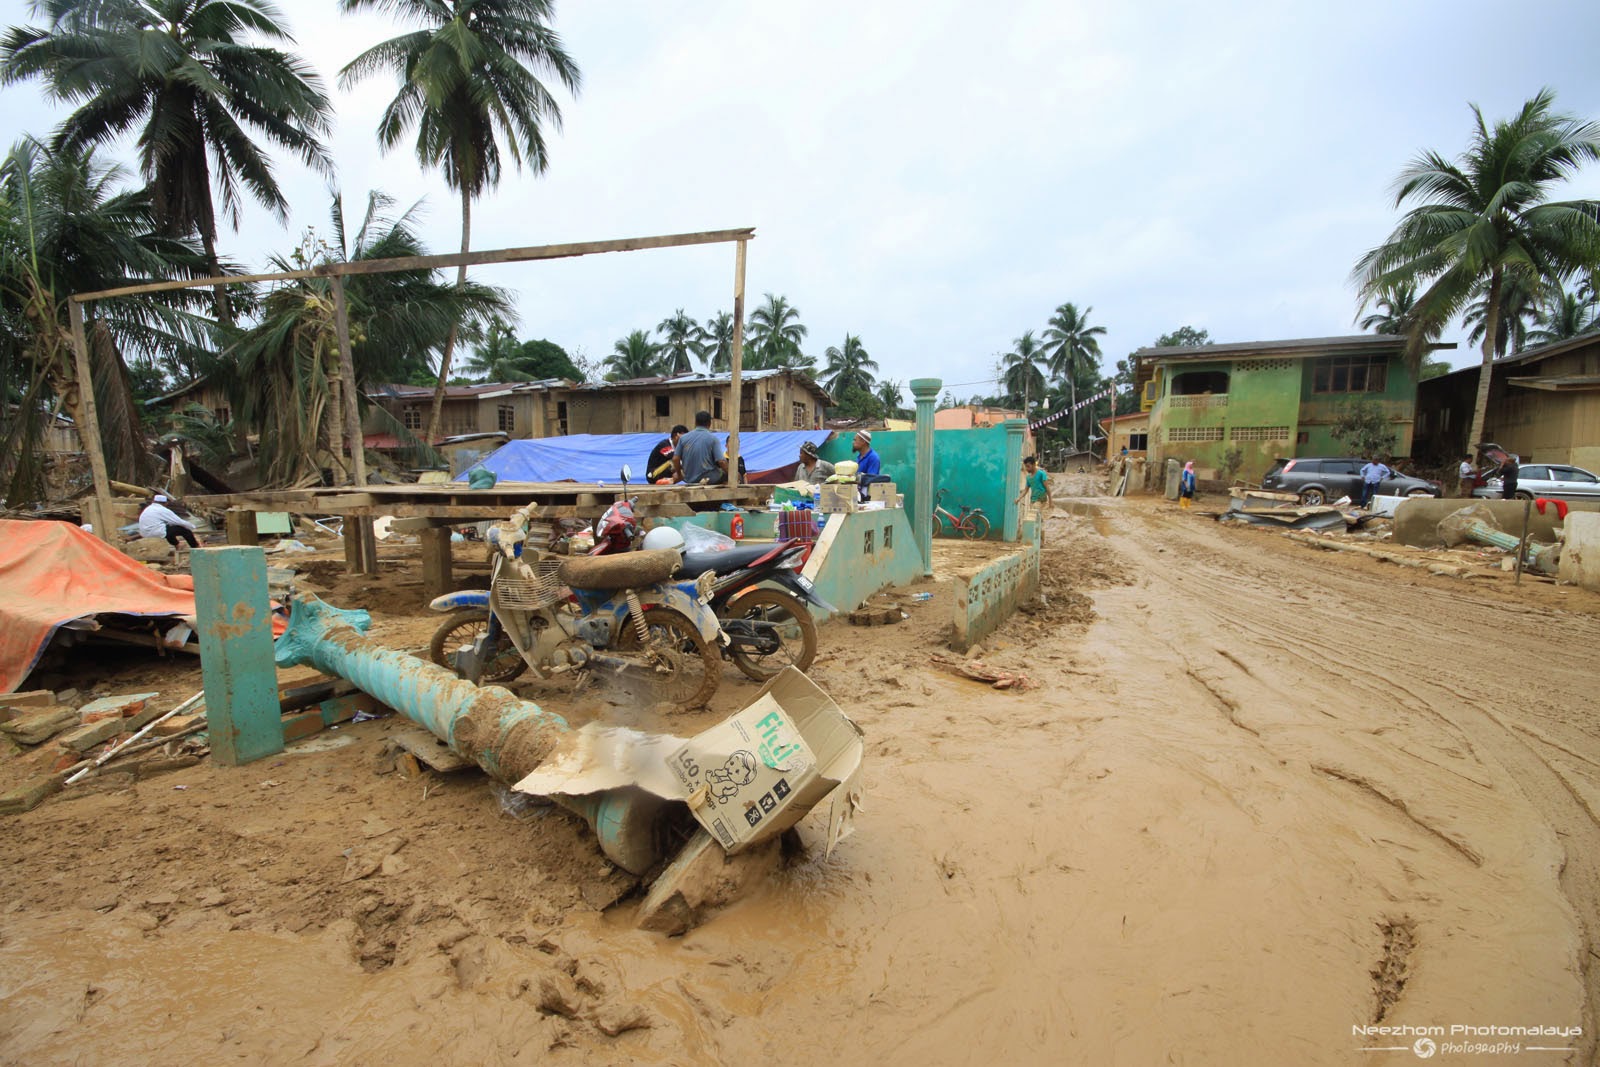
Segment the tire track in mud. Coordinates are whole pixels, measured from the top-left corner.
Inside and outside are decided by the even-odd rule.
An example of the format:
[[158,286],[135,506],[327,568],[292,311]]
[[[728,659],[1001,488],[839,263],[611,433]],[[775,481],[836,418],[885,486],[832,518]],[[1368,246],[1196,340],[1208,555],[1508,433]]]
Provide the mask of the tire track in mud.
[[[1238,654],[1243,649],[1268,652],[1312,687],[1322,678],[1350,699],[1379,701],[1404,719],[1426,719],[1466,749],[1473,764],[1501,769],[1555,834],[1564,856],[1558,884],[1574,913],[1581,938],[1578,963],[1585,993],[1581,1063],[1594,1060],[1600,1006],[1600,819],[1587,796],[1556,763],[1555,751],[1595,768],[1600,762],[1577,749],[1596,750],[1597,734],[1576,705],[1549,699],[1548,693],[1588,694],[1593,684],[1585,671],[1553,665],[1552,660],[1587,661],[1600,643],[1600,622],[1590,616],[1510,605],[1443,587],[1390,583],[1312,552],[1301,558],[1260,545],[1258,531],[1215,531],[1215,537],[1236,536],[1238,541],[1218,545],[1206,528],[1169,516],[1122,512],[1117,521],[1158,527],[1166,551],[1157,557],[1132,538],[1119,539],[1144,569],[1152,596],[1164,585],[1169,602],[1195,597],[1211,608],[1215,634],[1233,634],[1237,642],[1214,638],[1213,650],[1264,691],[1291,700]],[[1372,677],[1372,664],[1328,645],[1326,635],[1344,628],[1381,628],[1398,636],[1406,660],[1434,676]],[[1416,816],[1405,802],[1356,772],[1325,764],[1314,769],[1369,795],[1476,867],[1484,862],[1477,850]],[[1403,988],[1404,961],[1414,949],[1415,926],[1405,919],[1405,945],[1393,943],[1386,925],[1384,962],[1400,952],[1400,965],[1380,965],[1372,972],[1380,1019],[1396,1003]],[[1218,691],[1213,671],[1184,655],[1186,674],[1215,700],[1228,720],[1261,738],[1261,732],[1238,723],[1239,701]],[[1488,639],[1494,640],[1497,669],[1467,671],[1462,661]],[[1302,588],[1309,569],[1328,592],[1295,605],[1283,592]],[[1407,755],[1483,787],[1477,779],[1408,751]],[[1302,706],[1327,712],[1311,699]]]

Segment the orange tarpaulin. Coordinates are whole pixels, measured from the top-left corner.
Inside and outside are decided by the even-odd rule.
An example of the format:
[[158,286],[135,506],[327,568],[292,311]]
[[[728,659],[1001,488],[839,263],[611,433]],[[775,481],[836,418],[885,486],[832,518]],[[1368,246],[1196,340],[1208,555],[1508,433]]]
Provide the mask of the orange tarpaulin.
[[132,615],[192,617],[196,611],[192,577],[185,575],[165,575],[136,561],[71,523],[57,521],[0,520],[0,693],[14,692],[32,669],[57,628],[74,620],[103,613]]

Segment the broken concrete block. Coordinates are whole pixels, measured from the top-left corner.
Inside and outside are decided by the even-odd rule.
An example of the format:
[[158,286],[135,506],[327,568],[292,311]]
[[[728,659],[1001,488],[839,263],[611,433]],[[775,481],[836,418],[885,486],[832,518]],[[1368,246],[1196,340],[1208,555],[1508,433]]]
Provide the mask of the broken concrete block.
[[21,711],[22,709],[47,706],[60,703],[53,692],[49,690],[37,690],[0,695],[0,708]]
[[124,723],[120,717],[116,717],[83,724],[57,738],[57,746],[63,750],[78,753],[82,753],[93,747],[122,733],[124,728]]
[[65,729],[80,724],[78,712],[74,708],[58,705],[31,710],[9,722],[0,723],[0,729],[23,744],[37,745]]
[[91,722],[103,717],[112,716],[120,718],[131,716],[144,710],[149,700],[157,696],[155,692],[104,697],[87,703],[78,708],[82,722]]
[[0,795],[0,815],[15,814],[31,810],[47,797],[61,790],[65,774],[51,774],[36,778]]

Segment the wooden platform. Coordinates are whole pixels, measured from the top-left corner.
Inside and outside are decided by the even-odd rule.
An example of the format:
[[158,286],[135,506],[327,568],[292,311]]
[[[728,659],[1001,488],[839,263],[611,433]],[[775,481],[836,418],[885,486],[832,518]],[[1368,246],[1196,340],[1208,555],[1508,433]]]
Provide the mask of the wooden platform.
[[[187,505],[225,511],[229,544],[257,544],[256,516],[257,512],[292,512],[311,516],[338,515],[345,518],[345,559],[350,573],[377,574],[378,565],[373,519],[380,516],[429,520],[429,528],[421,531],[424,593],[428,600],[454,588],[448,527],[478,522],[507,520],[513,512],[528,508],[531,519],[597,519],[622,493],[622,485],[572,482],[542,483],[500,482],[490,489],[472,490],[463,483],[323,487],[188,497]],[[670,507],[674,512],[718,510],[725,502],[748,508],[764,509],[775,488],[769,485],[712,486],[628,484],[627,491],[640,518],[659,514]]]
[[[538,518],[598,518],[622,490],[621,485],[568,482],[544,483],[502,482],[487,490],[471,490],[463,483],[419,485],[372,485],[365,487],[324,487],[188,497],[186,504],[205,508],[363,517],[389,516],[430,518],[462,523],[501,520],[530,503],[538,505],[531,513]],[[648,516],[661,507],[682,505],[694,510],[714,510],[728,502],[744,507],[764,507],[774,488],[769,485],[726,486],[650,485],[630,483],[626,492],[637,499],[636,512]]]

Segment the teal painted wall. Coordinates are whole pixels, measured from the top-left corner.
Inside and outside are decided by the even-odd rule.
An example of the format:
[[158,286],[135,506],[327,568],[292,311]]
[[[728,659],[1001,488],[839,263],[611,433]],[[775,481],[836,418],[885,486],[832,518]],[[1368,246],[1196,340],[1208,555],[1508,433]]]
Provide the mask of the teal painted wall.
[[[830,515],[821,538],[802,573],[814,583],[815,593],[842,613],[856,609],[874,593],[886,587],[907,584],[922,578],[923,566],[906,510],[900,509]],[[829,616],[814,607],[812,612],[821,619]]]
[[[934,489],[948,488],[943,504],[953,513],[959,513],[959,505],[982,507],[991,524],[990,539],[999,540],[1002,532],[1005,502],[1005,469],[1006,430],[999,425],[991,428],[934,430]],[[899,491],[905,495],[905,509],[913,515],[918,508],[932,506],[916,500],[914,484],[915,431],[874,431],[872,444],[883,462],[883,473],[893,478]],[[821,457],[832,462],[855,458],[850,446],[852,435],[840,434],[821,448]]]

